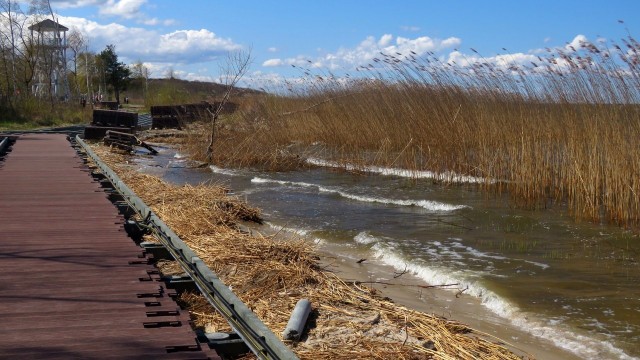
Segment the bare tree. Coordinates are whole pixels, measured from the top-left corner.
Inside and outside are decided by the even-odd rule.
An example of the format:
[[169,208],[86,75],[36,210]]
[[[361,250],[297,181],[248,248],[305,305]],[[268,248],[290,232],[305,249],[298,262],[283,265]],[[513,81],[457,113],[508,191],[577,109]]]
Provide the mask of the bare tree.
[[51,15],[53,21],[57,22],[49,0],[31,0],[30,2],[29,13],[32,14],[39,14],[43,15],[46,14]]
[[95,59],[95,54],[89,52],[88,48],[88,44],[85,44],[85,48],[83,53],[84,63],[84,67],[86,86],[86,91],[87,95],[93,99],[94,94],[93,87],[93,81],[95,74],[96,70]]
[[[78,68],[79,56],[83,50],[87,47],[86,41],[84,36],[78,29],[72,28],[67,38],[67,42],[68,46],[71,51],[71,57],[73,62],[73,66],[72,75],[73,73],[75,91],[79,93],[78,72]],[[86,63],[86,57],[85,60]]]
[[76,76],[76,85],[79,93],[84,94],[90,98],[93,98],[93,91],[94,79],[97,77],[96,72],[96,64],[95,59],[96,55],[88,50],[88,44],[85,43],[83,48],[76,54],[76,63],[74,67],[75,71],[77,71]]
[[165,79],[176,79],[176,73],[173,67],[169,67],[166,71]]
[[[59,28],[54,29],[57,37],[60,38],[60,31],[64,31],[64,27],[56,22],[56,18],[51,7],[50,0],[0,0],[0,64],[2,72],[0,79],[4,98],[11,102],[15,97],[29,94],[38,69],[40,68],[39,83],[51,85],[54,65],[62,64],[64,70],[55,76],[62,80],[64,89],[68,89],[68,83],[66,67],[66,61],[62,62],[54,59],[46,54],[45,48],[51,44],[43,44],[43,35],[39,27],[35,27],[43,18],[52,17],[55,23]],[[24,13],[20,5],[29,4],[28,13]],[[43,79],[47,75],[50,79]]]
[[[22,28],[18,19],[22,12],[17,1],[5,0],[0,0],[0,12],[7,27],[6,31],[2,31],[2,43],[8,45],[2,47],[5,63],[5,67],[7,74],[7,91],[8,95],[15,95],[18,89],[17,76],[17,72],[16,68],[17,64],[16,58],[17,48],[17,37],[22,37]],[[7,61],[10,60],[10,66],[7,66]],[[9,59],[5,58],[8,54]]]
[[143,90],[143,97],[146,103],[146,101],[148,90],[148,82],[150,75],[150,71],[148,67],[144,65],[144,63],[140,60],[139,60],[131,66],[132,78],[137,80],[141,83]]
[[28,92],[30,88],[35,75],[35,69],[37,61],[40,55],[41,46],[38,46],[38,41],[32,35],[26,36],[21,36],[21,46],[17,48],[22,50],[19,51],[20,57],[20,80],[27,92]]
[[250,49],[247,51],[242,50],[228,54],[225,64],[222,68],[221,74],[223,79],[222,83],[227,87],[221,101],[219,102],[214,110],[207,109],[211,118],[210,138],[207,148],[207,161],[211,162],[215,140],[217,121],[220,114],[225,105],[229,100],[236,86],[249,69],[252,59]]

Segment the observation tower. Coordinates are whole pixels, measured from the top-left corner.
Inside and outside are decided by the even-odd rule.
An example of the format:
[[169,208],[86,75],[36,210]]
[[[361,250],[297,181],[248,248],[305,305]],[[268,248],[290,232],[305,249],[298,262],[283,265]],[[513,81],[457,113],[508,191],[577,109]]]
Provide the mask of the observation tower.
[[49,96],[53,99],[58,100],[65,101],[69,99],[70,93],[67,75],[66,51],[67,45],[66,32],[70,29],[50,19],[46,19],[42,21],[32,25],[28,28],[31,32],[31,37],[35,42],[35,56],[34,79],[31,90],[34,95],[41,97]]

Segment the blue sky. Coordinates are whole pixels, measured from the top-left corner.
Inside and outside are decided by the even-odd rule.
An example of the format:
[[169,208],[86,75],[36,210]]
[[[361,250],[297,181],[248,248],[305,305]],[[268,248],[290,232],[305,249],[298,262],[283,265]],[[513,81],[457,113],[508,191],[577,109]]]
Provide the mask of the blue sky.
[[527,61],[528,56],[545,47],[562,47],[578,38],[592,41],[619,40],[628,34],[640,37],[640,0],[580,1],[567,0],[503,1],[370,0],[366,1],[332,0],[313,1],[271,0],[220,1],[208,0],[51,0],[51,4],[63,25],[78,29],[88,38],[90,50],[99,52],[108,44],[114,44],[121,60],[127,63],[141,61],[151,69],[151,77],[165,77],[170,67],[179,78],[194,80],[217,80],[227,52],[250,48],[253,61],[246,80],[264,78],[280,80],[301,75],[291,64],[308,64],[340,73],[351,71],[357,66],[365,64],[380,51],[415,52],[419,54],[432,50],[444,60],[473,55],[471,47],[488,59],[503,54],[512,54],[512,58]]

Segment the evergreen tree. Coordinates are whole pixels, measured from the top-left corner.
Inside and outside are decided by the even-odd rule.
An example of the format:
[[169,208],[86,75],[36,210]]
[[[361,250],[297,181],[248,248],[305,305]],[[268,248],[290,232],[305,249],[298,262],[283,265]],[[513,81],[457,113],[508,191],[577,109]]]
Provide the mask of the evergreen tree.
[[120,104],[120,92],[127,89],[128,86],[131,79],[131,71],[125,64],[118,61],[118,57],[115,51],[115,45],[109,45],[99,54],[99,58],[101,59],[104,66],[104,70],[105,82],[111,89],[114,92],[116,101]]

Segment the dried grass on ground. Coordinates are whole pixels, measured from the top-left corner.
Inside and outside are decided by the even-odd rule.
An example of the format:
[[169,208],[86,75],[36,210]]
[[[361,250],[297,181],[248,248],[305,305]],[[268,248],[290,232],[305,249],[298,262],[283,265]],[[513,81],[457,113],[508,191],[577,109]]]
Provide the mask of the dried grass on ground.
[[[225,188],[214,186],[174,186],[155,177],[138,173],[128,164],[124,155],[113,153],[103,146],[93,146],[96,152],[220,277],[256,314],[277,336],[283,331],[293,308],[300,298],[310,299],[314,310],[307,324],[309,328],[301,342],[290,345],[300,359],[519,359],[516,355],[488,335],[477,332],[462,324],[433,315],[419,312],[400,306],[381,296],[373,289],[343,281],[333,273],[321,268],[312,248],[306,242],[277,240],[271,237],[242,233],[235,225],[243,219],[257,219],[259,212],[234,198],[227,196]],[[230,328],[199,295],[185,294],[183,298],[197,325],[211,331],[224,331]],[[162,264],[165,271],[177,271],[171,264]]]

